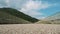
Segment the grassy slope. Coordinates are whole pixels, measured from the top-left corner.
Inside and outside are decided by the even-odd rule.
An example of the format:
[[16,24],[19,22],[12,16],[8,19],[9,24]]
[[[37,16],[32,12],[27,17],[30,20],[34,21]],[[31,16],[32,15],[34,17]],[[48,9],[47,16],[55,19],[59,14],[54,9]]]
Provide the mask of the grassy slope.
[[34,18],[23,13],[15,9],[9,8],[0,8],[0,11],[2,11],[10,14],[23,19],[28,21],[33,22],[33,23],[38,21],[38,19]]
[[18,17],[12,15],[8,13],[1,11],[0,12],[0,24],[5,23],[3,24],[12,23],[21,23],[19,24],[26,23],[32,23],[25,20]]

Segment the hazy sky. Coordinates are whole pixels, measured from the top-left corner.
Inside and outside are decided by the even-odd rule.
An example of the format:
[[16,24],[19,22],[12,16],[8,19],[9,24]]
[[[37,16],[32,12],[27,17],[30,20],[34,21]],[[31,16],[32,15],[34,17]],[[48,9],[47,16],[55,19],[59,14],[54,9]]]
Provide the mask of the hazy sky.
[[48,16],[54,14],[52,13],[59,12],[60,10],[60,0],[0,0],[0,8],[5,7],[9,7],[14,8],[26,14],[36,18],[38,19],[42,19]]

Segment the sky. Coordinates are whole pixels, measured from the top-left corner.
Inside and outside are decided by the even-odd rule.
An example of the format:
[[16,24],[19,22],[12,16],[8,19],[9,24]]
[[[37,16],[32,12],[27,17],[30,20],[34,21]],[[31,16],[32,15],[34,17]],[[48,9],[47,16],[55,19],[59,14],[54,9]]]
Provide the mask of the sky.
[[43,19],[55,13],[60,11],[60,0],[0,0],[0,8],[7,7],[13,8],[18,10],[32,17],[39,19]]

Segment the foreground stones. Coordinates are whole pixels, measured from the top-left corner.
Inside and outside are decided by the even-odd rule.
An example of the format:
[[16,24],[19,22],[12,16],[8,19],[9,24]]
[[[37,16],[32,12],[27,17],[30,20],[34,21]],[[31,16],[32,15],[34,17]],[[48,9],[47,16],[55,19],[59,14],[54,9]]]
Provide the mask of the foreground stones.
[[60,34],[60,25],[54,24],[11,24],[7,25],[0,25],[0,34]]

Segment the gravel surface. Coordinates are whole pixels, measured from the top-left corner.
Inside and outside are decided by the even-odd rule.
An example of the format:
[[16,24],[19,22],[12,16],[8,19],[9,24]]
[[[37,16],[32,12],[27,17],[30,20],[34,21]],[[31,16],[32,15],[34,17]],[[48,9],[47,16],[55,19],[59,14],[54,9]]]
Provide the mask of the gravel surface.
[[3,25],[0,25],[0,34],[60,34],[60,25],[56,24],[10,24],[6,25],[7,24]]

